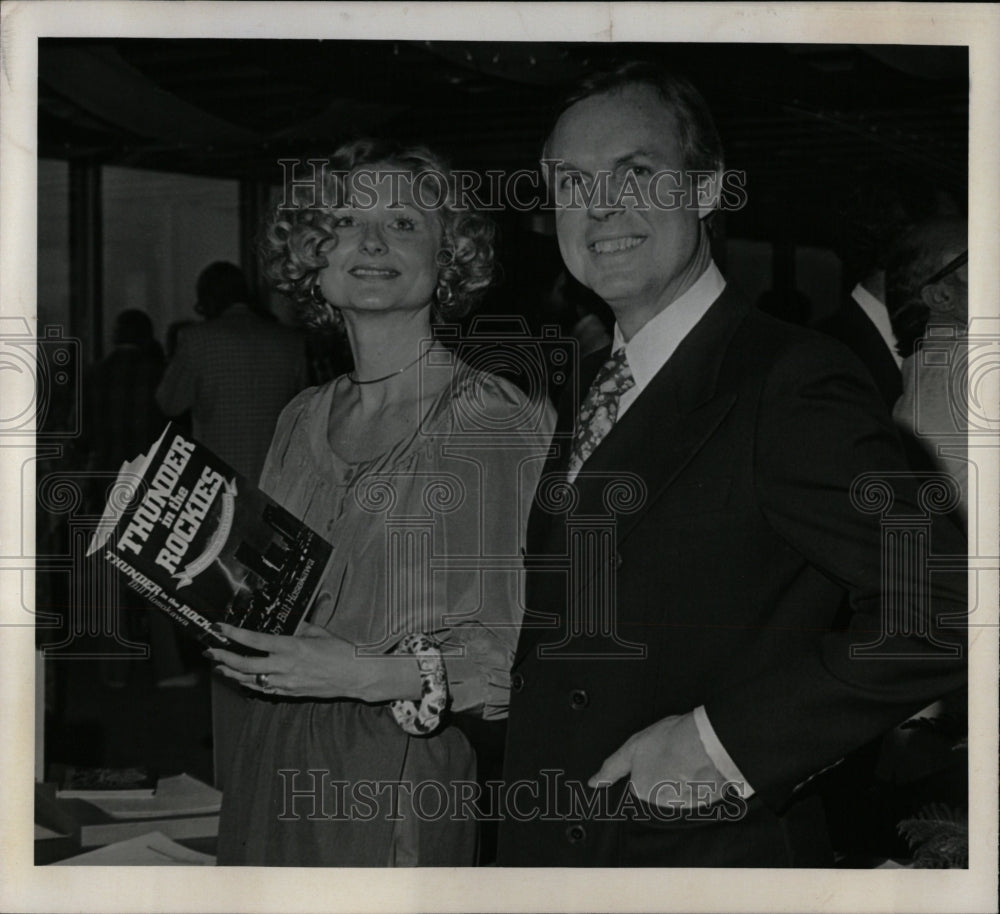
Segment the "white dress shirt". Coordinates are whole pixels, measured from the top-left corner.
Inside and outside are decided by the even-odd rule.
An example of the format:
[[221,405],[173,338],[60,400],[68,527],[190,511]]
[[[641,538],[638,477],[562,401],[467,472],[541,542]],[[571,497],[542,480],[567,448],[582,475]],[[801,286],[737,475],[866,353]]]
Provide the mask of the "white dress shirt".
[[[626,342],[619,326],[615,325],[612,352],[624,345],[626,356],[636,384],[621,396],[617,415],[620,419],[673,354],[682,341],[707,312],[725,289],[726,280],[713,261],[689,289],[649,321]],[[751,796],[754,792],[717,736],[703,706],[699,706],[693,713],[698,732],[706,753],[726,780],[734,784],[745,798]]]
[[859,282],[852,291],[851,296],[875,327],[896,362],[897,367],[901,367],[903,360],[897,350],[897,340],[892,328],[886,305],[873,295],[863,286]]
[[698,323],[725,288],[726,281],[713,261],[689,289],[645,324],[626,342],[623,338],[619,324],[615,325],[612,352],[624,345],[627,360],[635,382],[634,386],[624,393],[619,400],[618,419],[622,416],[668,360],[693,327]]

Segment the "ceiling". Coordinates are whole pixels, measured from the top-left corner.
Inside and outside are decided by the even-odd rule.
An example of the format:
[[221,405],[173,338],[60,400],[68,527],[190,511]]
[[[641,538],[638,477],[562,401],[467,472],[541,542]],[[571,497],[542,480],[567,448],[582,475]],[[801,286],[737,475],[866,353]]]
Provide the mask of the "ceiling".
[[964,204],[967,188],[968,122],[968,57],[967,48],[841,45],[532,43],[203,39],[42,39],[39,43],[39,149],[42,156],[209,175],[279,181],[278,157],[323,154],[351,136],[376,133],[429,144],[463,168],[533,167],[560,96],[587,70],[615,59],[653,58],[690,77],[703,91],[717,117],[729,167],[746,170],[749,206],[732,217],[747,235],[828,239],[831,223],[824,218],[874,187],[902,181],[915,193],[946,191]]

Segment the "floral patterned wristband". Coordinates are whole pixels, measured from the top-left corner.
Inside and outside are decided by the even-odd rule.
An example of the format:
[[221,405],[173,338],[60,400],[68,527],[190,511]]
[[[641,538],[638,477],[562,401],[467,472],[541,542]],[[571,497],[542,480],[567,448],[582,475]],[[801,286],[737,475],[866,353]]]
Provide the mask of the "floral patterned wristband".
[[428,735],[438,728],[443,713],[447,706],[449,693],[446,673],[440,650],[428,636],[421,634],[412,634],[402,638],[393,653],[412,653],[416,658],[421,677],[421,699],[419,705],[409,700],[395,700],[390,703],[390,709],[396,721],[403,730],[414,735]]

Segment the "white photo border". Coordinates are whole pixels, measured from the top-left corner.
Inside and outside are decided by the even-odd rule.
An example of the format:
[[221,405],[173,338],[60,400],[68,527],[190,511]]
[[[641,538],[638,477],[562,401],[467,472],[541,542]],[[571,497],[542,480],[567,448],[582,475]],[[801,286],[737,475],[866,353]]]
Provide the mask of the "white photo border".
[[[0,828],[0,910],[39,911],[544,911],[988,911],[997,906],[997,568],[977,572],[985,616],[970,634],[970,729],[970,868],[964,871],[910,870],[519,870],[499,868],[389,871],[304,869],[35,868],[32,862],[34,689],[34,632],[11,610],[32,599],[27,575],[11,574],[0,558],[0,692],[3,696],[0,778],[4,795]],[[519,41],[673,41],[968,45],[970,68],[970,168],[969,172],[970,302],[973,316],[1000,319],[1000,259],[995,255],[1000,221],[1000,7],[993,4],[877,3],[686,3],[393,3],[135,2],[131,0],[13,0],[2,7],[0,191],[0,316],[34,319],[38,37],[279,38],[354,38]],[[997,447],[983,450],[978,541],[982,555],[997,556]],[[0,454],[0,483],[6,503],[34,483],[9,456]],[[21,541],[23,517],[10,510],[0,513],[0,542]]]

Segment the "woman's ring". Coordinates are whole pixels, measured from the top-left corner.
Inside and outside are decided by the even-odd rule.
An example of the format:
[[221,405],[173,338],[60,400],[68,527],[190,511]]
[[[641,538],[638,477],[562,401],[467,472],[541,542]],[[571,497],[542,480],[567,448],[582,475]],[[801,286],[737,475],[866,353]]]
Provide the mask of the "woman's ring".
[[269,674],[265,673],[258,673],[255,677],[255,681],[258,686],[262,688],[267,688],[269,680]]

